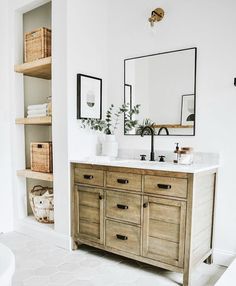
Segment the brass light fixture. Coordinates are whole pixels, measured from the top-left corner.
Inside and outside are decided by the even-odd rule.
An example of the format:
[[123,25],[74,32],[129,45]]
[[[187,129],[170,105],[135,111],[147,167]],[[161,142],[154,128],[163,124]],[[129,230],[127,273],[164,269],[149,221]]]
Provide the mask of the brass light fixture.
[[164,10],[161,8],[156,8],[156,9],[152,11],[151,15],[152,16],[148,19],[151,25],[151,27],[153,27],[155,22],[158,22],[162,20],[164,16]]

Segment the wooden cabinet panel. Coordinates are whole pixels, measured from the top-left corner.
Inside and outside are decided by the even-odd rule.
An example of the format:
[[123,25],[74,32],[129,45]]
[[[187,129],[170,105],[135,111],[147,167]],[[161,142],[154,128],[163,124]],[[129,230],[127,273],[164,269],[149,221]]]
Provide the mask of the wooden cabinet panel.
[[121,220],[133,223],[140,224],[141,218],[141,195],[123,193],[114,191],[107,191],[106,194],[106,215],[107,217]]
[[178,201],[168,199],[164,199],[146,196],[144,198],[144,207],[143,234],[143,256],[176,266],[181,267],[183,266],[184,249],[185,229],[186,202]]
[[140,245],[141,243],[140,228],[135,226],[117,222],[109,220],[106,220],[105,232],[106,242],[106,246],[130,253],[138,255],[140,255]]
[[87,239],[87,240],[102,244],[104,235],[103,222],[104,218],[103,213],[104,206],[103,208],[104,201],[103,203],[103,190],[100,189],[81,186],[77,187],[75,199],[75,209],[76,207],[78,217],[76,217],[76,227],[77,227],[76,231],[78,238]]
[[79,168],[75,168],[75,172],[74,175],[75,179],[75,183],[90,185],[97,186],[103,186],[104,184],[104,172],[101,170],[91,169]]
[[186,198],[187,196],[187,179],[175,178],[170,177],[152,176],[148,175],[144,176],[144,192],[147,193],[151,193],[159,195],[170,196],[175,197]]
[[128,190],[140,192],[141,190],[142,183],[141,182],[141,175],[129,173],[113,172],[108,172],[110,171],[107,172],[106,185],[108,187],[118,189]]

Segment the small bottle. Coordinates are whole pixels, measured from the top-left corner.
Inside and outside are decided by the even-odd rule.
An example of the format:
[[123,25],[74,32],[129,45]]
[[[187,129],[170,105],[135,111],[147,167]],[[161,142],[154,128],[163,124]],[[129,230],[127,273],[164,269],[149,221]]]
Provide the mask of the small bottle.
[[175,143],[176,145],[174,153],[176,153],[176,158],[173,162],[177,164],[179,163],[179,143]]

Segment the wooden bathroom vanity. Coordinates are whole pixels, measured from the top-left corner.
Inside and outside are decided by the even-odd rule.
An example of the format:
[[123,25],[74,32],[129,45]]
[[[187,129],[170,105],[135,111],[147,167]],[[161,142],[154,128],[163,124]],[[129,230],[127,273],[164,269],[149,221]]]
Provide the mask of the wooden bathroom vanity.
[[72,235],[75,245],[85,244],[172,271],[183,273],[183,286],[190,285],[192,269],[199,263],[204,261],[212,263],[212,249],[215,191],[216,182],[217,166],[195,166],[187,167],[183,166],[167,167],[162,168],[160,163],[152,163],[137,167],[116,163],[110,164],[72,163],[72,183],[73,187],[72,206]]

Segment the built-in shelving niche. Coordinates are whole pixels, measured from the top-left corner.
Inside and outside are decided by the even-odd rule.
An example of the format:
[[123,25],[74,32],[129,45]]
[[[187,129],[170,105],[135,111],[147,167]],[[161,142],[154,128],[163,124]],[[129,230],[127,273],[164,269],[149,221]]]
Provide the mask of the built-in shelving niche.
[[[21,73],[25,76],[22,78],[24,85],[24,117],[16,119],[16,124],[20,124],[24,125],[24,129],[22,131],[25,135],[25,169],[17,171],[17,176],[26,178],[26,184],[27,188],[26,193],[28,199],[28,192],[32,189],[34,185],[39,185],[51,187],[53,186],[53,174],[34,172],[30,170],[30,143],[33,142],[52,141],[52,116],[32,118],[27,118],[27,105],[40,104],[48,101],[48,97],[51,96],[51,73],[52,57],[48,57],[31,62],[28,63],[16,64],[14,68],[15,72]],[[51,2],[47,3],[22,15],[23,16],[23,33],[30,32],[41,27],[51,28]],[[28,201],[26,210],[27,216],[23,221],[23,224],[27,224],[34,227],[38,225],[40,231],[43,228],[53,230],[53,224],[48,228],[47,224],[38,223],[32,215],[32,210]]]

